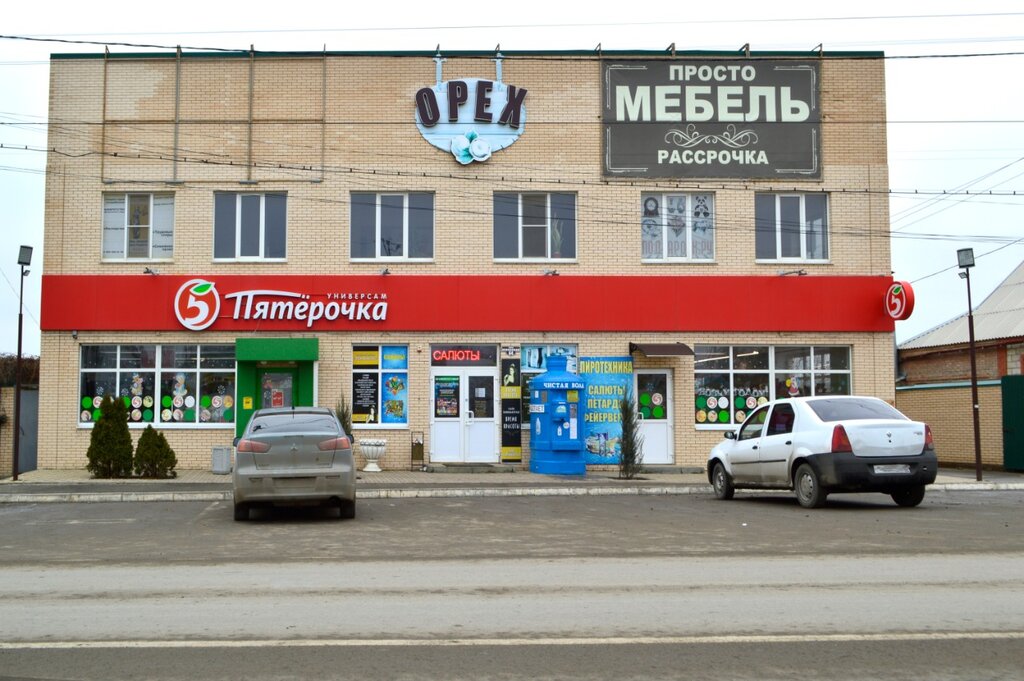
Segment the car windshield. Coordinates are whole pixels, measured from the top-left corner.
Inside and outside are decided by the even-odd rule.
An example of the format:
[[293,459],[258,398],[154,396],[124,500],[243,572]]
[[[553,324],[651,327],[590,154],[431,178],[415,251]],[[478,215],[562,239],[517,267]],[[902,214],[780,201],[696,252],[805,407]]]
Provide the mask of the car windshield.
[[872,399],[825,399],[809,401],[808,405],[812,410],[822,421],[829,422],[849,420],[884,419],[909,420],[904,415],[888,404],[880,400]]
[[249,431],[253,433],[259,432],[263,434],[274,431],[283,432],[338,432],[339,428],[335,419],[329,414],[297,411],[290,413],[263,415],[255,418]]

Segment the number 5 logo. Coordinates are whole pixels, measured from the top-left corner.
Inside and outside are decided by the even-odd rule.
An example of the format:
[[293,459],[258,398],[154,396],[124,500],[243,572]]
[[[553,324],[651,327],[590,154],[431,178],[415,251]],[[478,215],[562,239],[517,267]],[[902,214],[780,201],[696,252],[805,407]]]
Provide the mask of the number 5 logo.
[[220,308],[220,299],[214,283],[199,279],[194,279],[186,282],[180,287],[175,297],[174,306],[176,316],[179,322],[186,328],[193,331],[203,330],[211,326],[219,316]]
[[914,307],[914,294],[910,284],[903,282],[894,282],[889,288],[885,297],[885,307],[886,311],[891,318],[895,320],[903,320],[908,318],[912,314]]

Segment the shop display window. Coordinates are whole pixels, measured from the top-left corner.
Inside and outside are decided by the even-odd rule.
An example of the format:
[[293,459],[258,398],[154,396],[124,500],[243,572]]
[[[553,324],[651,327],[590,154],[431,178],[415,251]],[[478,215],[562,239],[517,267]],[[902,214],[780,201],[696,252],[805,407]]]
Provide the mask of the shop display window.
[[107,260],[151,260],[170,259],[173,255],[174,219],[174,194],[127,193],[103,194],[103,218],[102,259]]
[[530,398],[529,384],[531,379],[547,371],[546,358],[551,355],[559,355],[567,357],[566,370],[571,373],[578,373],[577,344],[551,345],[523,344],[521,348],[521,365],[520,374],[522,383],[521,398],[521,427],[527,430],[530,426],[530,414],[529,410]]
[[740,424],[759,406],[771,400],[789,397],[851,393],[851,348],[844,346],[745,346],[695,345],[695,423],[699,426]]
[[641,232],[642,260],[655,262],[676,261],[712,261],[715,257],[714,213],[714,195],[705,193],[694,194],[686,193],[644,193],[641,197]]
[[234,345],[198,345],[175,344],[167,345],[112,345],[81,346],[80,408],[79,423],[91,423],[100,417],[99,405],[105,395],[119,396],[125,401],[130,424],[172,426],[234,423],[235,377]]
[[761,261],[827,261],[829,257],[828,218],[827,194],[818,193],[798,194],[773,194],[765,193],[755,195],[755,258]]
[[408,345],[354,345],[353,349],[352,380],[352,401],[351,414],[352,424],[364,427],[403,427],[408,425],[409,413],[408,368]]
[[350,253],[352,259],[399,260],[430,260],[433,256],[434,216],[434,194],[421,192],[409,193],[370,193],[356,192],[351,195],[351,216]]
[[286,258],[287,214],[287,196],[282,193],[251,193],[217,192],[214,199],[214,258],[220,260],[282,260]]
[[494,193],[493,255],[495,259],[508,260],[560,260],[576,258],[576,195],[567,193]]

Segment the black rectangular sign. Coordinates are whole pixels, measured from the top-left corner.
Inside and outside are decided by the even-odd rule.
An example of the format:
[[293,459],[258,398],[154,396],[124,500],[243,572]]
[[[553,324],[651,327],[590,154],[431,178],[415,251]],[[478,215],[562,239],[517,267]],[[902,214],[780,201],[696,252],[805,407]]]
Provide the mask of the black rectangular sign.
[[816,179],[821,177],[820,148],[820,66],[817,60],[750,59],[722,60],[667,59],[663,60],[606,60],[602,61],[604,175],[615,177],[690,178],[792,178]]

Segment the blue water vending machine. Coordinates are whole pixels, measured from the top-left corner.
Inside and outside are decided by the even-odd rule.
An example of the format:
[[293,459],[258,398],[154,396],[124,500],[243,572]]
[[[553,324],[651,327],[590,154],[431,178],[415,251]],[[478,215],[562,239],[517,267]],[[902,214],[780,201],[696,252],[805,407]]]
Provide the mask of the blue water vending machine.
[[530,470],[535,473],[565,475],[585,475],[586,471],[584,441],[583,436],[585,381],[577,375],[566,371],[567,357],[559,355],[549,355],[546,359],[548,371],[533,378],[530,382]]

